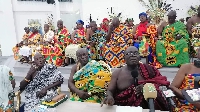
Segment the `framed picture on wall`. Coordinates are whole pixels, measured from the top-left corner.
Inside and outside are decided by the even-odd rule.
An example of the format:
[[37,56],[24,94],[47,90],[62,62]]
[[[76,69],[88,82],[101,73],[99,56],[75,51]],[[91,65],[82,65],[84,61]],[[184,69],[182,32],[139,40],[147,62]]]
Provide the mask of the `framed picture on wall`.
[[28,19],[28,26],[30,27],[30,31],[32,31],[33,27],[37,27],[38,28],[38,32],[42,35],[43,34],[43,30],[42,23],[40,19]]

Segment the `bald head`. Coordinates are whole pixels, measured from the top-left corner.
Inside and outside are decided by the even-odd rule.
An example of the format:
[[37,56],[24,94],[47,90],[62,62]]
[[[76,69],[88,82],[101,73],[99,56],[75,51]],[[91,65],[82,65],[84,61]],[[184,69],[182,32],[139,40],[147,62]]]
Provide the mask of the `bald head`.
[[85,48],[80,48],[76,51],[76,55],[77,55],[81,53],[87,53],[87,49]]
[[37,67],[41,67],[40,68],[44,66],[46,60],[45,59],[41,53],[36,53],[34,57],[34,63]]
[[49,30],[49,25],[48,24],[44,24],[44,30],[46,34]]
[[138,64],[140,60],[140,57],[139,52],[137,48],[133,46],[129,46],[131,47],[128,47],[125,51],[124,55],[127,66],[134,66]]
[[177,15],[176,11],[170,11],[168,14],[168,16],[176,16]]
[[58,20],[57,22],[57,26],[59,30],[63,29],[63,21],[62,20]]
[[112,21],[112,23],[115,28],[119,26],[120,22],[118,17],[114,17]]
[[79,63],[80,61],[81,65],[86,65],[87,64],[89,60],[88,51],[86,48],[81,48],[77,50],[76,53],[76,55]]
[[129,47],[125,50],[125,54],[129,52],[134,52],[139,50],[134,46],[131,46]]
[[177,18],[176,13],[176,11],[170,11],[167,16],[168,16],[168,23],[171,24],[175,23],[176,21],[176,16]]

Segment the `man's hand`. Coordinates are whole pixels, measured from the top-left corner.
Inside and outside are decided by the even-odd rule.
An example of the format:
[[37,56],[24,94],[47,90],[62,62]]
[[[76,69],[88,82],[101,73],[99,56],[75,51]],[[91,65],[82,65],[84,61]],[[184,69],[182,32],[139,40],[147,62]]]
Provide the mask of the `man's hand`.
[[108,96],[104,98],[101,104],[101,108],[103,105],[104,104],[105,104],[109,106],[113,106],[115,102],[113,97],[109,95]]
[[140,84],[142,85],[137,85],[139,86],[135,87],[135,94],[138,96],[142,94],[143,92],[143,86],[145,85]]
[[47,93],[47,89],[43,88],[45,89],[43,89],[39,92],[36,93],[36,96],[40,98],[44,97]]
[[80,89],[77,93],[77,94],[80,98],[84,100],[89,98],[90,96],[88,93],[81,90]]

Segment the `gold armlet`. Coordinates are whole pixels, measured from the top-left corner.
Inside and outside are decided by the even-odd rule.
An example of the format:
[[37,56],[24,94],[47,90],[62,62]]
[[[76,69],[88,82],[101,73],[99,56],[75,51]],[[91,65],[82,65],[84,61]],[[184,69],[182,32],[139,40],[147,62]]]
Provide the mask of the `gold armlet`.
[[27,82],[29,82],[31,81],[25,78],[23,79]]

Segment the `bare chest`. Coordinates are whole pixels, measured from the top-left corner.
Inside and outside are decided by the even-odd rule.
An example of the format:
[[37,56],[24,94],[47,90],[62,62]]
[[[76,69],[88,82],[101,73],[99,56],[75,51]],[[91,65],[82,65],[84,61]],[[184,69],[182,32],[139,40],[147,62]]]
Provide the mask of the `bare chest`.
[[[125,90],[126,89],[130,87],[130,86],[134,84],[134,78],[132,77],[130,72],[124,72],[124,74],[122,73],[118,76],[117,83],[117,87],[119,91]],[[145,79],[140,75],[140,72],[138,76],[138,81],[143,80]]]

